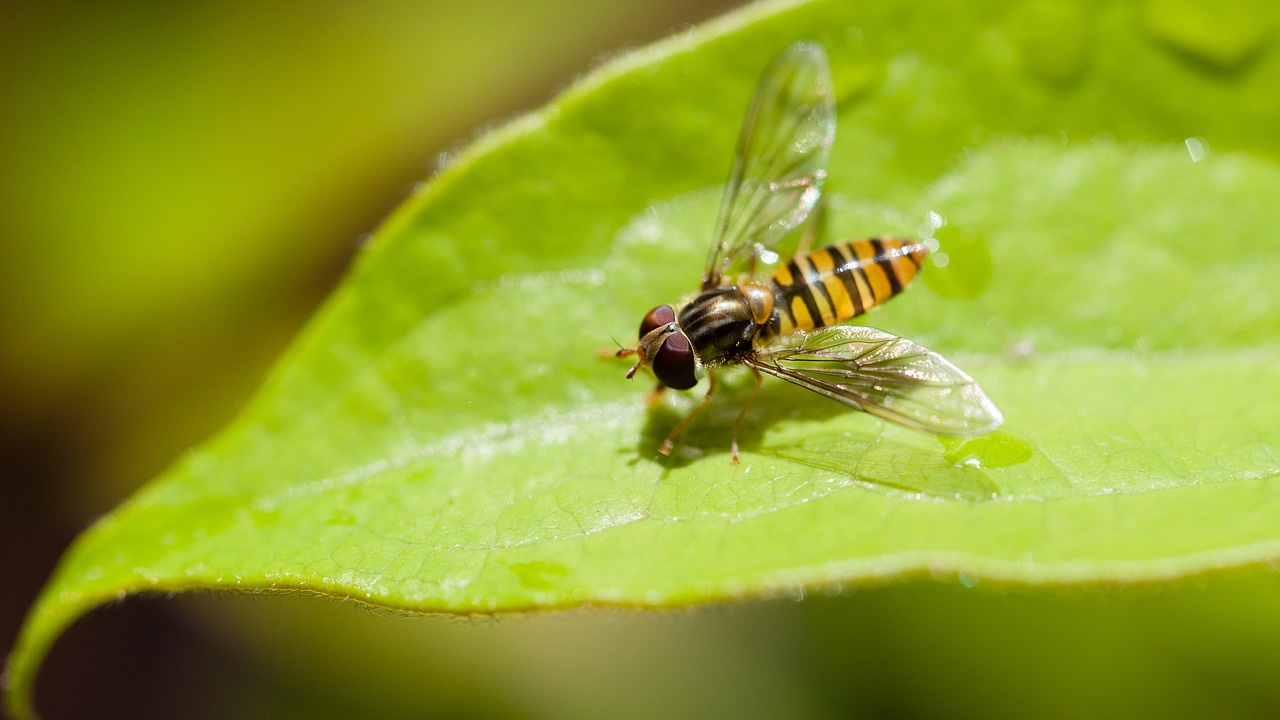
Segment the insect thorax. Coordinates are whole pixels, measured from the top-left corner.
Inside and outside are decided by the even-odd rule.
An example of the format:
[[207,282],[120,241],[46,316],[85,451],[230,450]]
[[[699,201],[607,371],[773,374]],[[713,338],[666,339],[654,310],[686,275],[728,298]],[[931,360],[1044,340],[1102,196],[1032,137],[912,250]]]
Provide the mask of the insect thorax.
[[750,351],[752,343],[762,324],[756,317],[763,317],[765,323],[772,314],[772,294],[761,286],[745,285],[741,288],[734,286],[717,288],[703,292],[679,311],[679,324],[703,363],[712,362],[720,358]]

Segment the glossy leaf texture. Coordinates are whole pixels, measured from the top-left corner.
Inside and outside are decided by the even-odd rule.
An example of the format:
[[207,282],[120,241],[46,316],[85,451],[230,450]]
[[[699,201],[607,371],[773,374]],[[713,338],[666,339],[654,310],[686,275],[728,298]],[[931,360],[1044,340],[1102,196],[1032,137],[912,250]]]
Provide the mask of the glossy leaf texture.
[[[470,613],[593,605],[665,607],[920,574],[1024,583],[1130,583],[1275,562],[1280,555],[1280,295],[1280,249],[1271,208],[1280,191],[1280,56],[1270,34],[1243,32],[1227,17],[1186,18],[1183,4],[922,4],[768,3],[607,64],[543,109],[481,139],[391,217],[240,419],[86,532],[70,550],[34,609],[10,663],[9,707],[22,715],[36,665],[60,630],[92,607],[129,593],[191,589],[302,590],[411,611]],[[599,358],[614,338],[629,343],[645,310],[695,290],[742,114],[760,71],[780,48],[800,38],[821,41],[830,55],[839,111],[819,240],[886,234],[934,237],[940,247],[910,290],[864,320],[938,351],[979,381],[1007,418],[997,434],[954,442],[888,425],[777,381],[767,383],[742,429],[742,465],[729,465],[730,428],[752,382],[734,379],[666,460],[655,449],[695,398],[687,395],[646,408],[647,381],[625,381],[626,364]],[[1260,24],[1276,11],[1259,3]]]

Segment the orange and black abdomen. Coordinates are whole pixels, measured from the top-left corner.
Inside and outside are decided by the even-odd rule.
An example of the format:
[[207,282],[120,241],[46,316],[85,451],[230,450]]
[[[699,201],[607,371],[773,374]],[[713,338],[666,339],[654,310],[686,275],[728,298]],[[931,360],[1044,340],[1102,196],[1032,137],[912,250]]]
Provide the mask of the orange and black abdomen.
[[871,238],[840,243],[797,257],[773,274],[770,283],[775,299],[774,315],[768,329],[774,335],[842,323],[883,303],[906,287],[917,274],[928,251],[923,242],[889,238]]

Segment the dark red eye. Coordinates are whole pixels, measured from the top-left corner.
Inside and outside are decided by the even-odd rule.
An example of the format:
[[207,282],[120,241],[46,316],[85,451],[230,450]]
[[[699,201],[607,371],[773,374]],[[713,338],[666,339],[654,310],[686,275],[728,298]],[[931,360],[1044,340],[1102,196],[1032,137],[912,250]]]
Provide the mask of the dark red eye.
[[644,318],[640,328],[639,337],[642,338],[650,332],[655,329],[671,323],[675,321],[676,317],[674,310],[670,305],[664,305],[653,308]]
[[697,382],[695,373],[696,363],[695,354],[687,338],[679,331],[667,337],[653,359],[652,365],[655,375],[664,385],[680,390],[692,388]]

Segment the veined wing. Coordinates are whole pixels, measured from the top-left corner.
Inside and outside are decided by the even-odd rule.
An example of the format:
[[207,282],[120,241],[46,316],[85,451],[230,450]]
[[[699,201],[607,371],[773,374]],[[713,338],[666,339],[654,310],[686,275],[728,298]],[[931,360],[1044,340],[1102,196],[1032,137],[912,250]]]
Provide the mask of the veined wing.
[[736,261],[756,258],[760,252],[770,248],[803,223],[820,198],[828,157],[835,130],[835,114],[827,56],[820,44],[801,42],[787,47],[763,74],[746,115],[704,273],[703,290],[716,286]]
[[909,340],[869,327],[833,326],[791,336],[783,345],[759,351],[745,362],[752,367],[893,423],[942,435],[965,437],[979,435],[995,429],[1004,421],[1000,412],[974,380],[940,355]]

